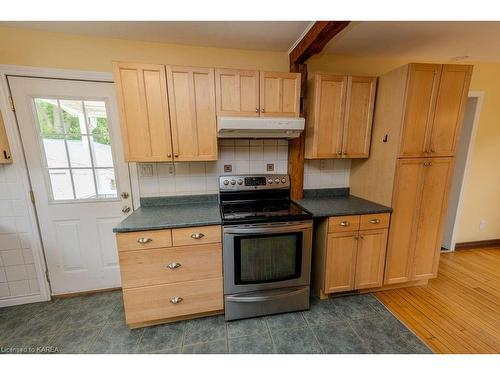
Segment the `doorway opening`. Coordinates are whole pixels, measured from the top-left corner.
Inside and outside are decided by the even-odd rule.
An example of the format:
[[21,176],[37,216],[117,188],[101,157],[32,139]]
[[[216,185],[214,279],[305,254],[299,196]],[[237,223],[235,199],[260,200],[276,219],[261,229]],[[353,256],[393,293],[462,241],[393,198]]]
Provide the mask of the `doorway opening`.
[[450,194],[443,238],[441,247],[443,251],[454,251],[456,244],[463,204],[464,193],[473,146],[479,123],[480,114],[484,93],[482,92],[470,92],[467,102],[462,131],[457,149],[455,167],[451,185]]

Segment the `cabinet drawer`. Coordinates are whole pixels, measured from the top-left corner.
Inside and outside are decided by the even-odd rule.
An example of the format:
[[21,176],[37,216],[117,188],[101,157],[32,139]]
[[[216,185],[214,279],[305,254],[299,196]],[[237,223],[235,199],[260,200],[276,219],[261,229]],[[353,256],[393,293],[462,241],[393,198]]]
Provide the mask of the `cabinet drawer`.
[[380,213],[382,214],[377,214],[361,215],[360,220],[360,230],[364,230],[384,228],[388,228],[389,224],[390,214],[388,213]]
[[171,247],[172,245],[172,237],[170,229],[161,230],[144,231],[124,233],[119,233],[116,235],[118,250],[123,251],[154,248]]
[[194,245],[208,243],[221,243],[221,225],[216,225],[214,226],[193,227],[187,228],[172,229],[173,245],[175,246]]
[[328,224],[328,232],[332,233],[339,232],[343,232],[356,231],[359,229],[360,215],[354,215],[352,216],[348,216],[330,217]]
[[[123,290],[124,303],[127,324],[133,324],[156,320],[179,317],[186,315],[215,311],[223,309],[223,283],[222,278],[211,279],[163,285],[126,289]],[[175,297],[183,299],[177,303],[172,302]]]
[[123,252],[119,254],[120,260],[121,280],[123,288],[137,287],[197,280],[215,278],[222,276],[222,251],[221,244],[208,244],[204,245],[178,247],[140,250],[131,252]]

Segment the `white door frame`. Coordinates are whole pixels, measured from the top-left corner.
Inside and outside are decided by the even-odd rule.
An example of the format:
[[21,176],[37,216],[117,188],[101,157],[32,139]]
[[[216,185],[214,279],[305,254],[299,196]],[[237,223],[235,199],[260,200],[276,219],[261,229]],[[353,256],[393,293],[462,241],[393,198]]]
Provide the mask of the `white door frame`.
[[[35,210],[30,198],[31,184],[15,114],[11,111],[9,99],[10,93],[7,76],[18,76],[59,79],[113,82],[112,74],[107,72],[100,72],[58,69],[23,66],[5,65],[0,64],[0,106],[14,162],[12,166],[16,169],[17,174],[22,178],[23,195],[28,209],[30,224],[33,229],[30,235],[35,267],[40,288],[40,295],[34,295],[9,298],[0,301],[0,307],[42,301],[47,301],[51,299],[50,287],[45,275],[47,271],[45,263],[41,239],[38,227],[38,221]],[[135,163],[129,163],[131,183],[131,190],[134,209],[139,207],[139,186],[137,172]]]
[[463,210],[463,202],[464,192],[470,169],[471,155],[472,155],[479,124],[480,114],[484,98],[484,91],[470,91],[467,98],[477,98],[477,104],[475,110],[470,138],[468,143],[466,161],[460,188],[458,204],[454,221],[453,226],[450,249],[445,252],[455,251],[456,241],[458,233],[458,228]]

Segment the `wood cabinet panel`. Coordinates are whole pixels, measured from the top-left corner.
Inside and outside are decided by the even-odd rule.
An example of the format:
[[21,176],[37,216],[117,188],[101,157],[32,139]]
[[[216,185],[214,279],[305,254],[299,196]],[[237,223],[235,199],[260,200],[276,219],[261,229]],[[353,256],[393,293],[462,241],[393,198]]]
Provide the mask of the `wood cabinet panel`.
[[428,144],[434,115],[435,101],[438,90],[439,80],[441,72],[441,65],[435,64],[410,64],[407,86],[400,150],[399,156],[404,157],[411,157],[428,156],[429,149]]
[[119,253],[122,288],[129,288],[188,281],[213,278],[222,277],[222,248],[221,244],[209,244],[204,245],[151,249],[123,252]]
[[215,99],[214,69],[171,66],[167,66],[168,97],[170,106],[172,139],[174,161],[208,161],[217,159],[217,145]]
[[299,117],[300,113],[300,73],[263,72],[260,72],[260,117]]
[[[123,294],[126,319],[126,324],[134,324],[170,318],[180,318],[185,315],[204,313],[221,310],[223,309],[223,283],[222,278],[209,279],[171,284],[166,284],[136,288],[124,289]],[[172,303],[171,300],[176,297],[181,297],[182,301],[176,304]]]
[[357,250],[355,280],[355,289],[359,289],[377,287],[383,285],[384,271],[384,267],[386,252],[388,229],[376,229],[370,230],[360,231]]
[[0,111],[0,164],[3,164],[12,163],[12,160],[10,148],[2,116],[2,114]]
[[418,235],[416,239],[414,254],[412,276],[412,280],[426,279],[437,276],[437,272],[442,238],[447,211],[449,189],[453,172],[454,162],[454,158],[432,158],[427,161],[423,186],[423,190],[418,221]]
[[217,108],[217,115],[222,116],[238,116],[257,117],[260,115],[259,104],[259,71],[249,71],[233,69],[215,69],[216,98]]
[[123,142],[125,161],[170,161],[172,157],[172,148],[170,132],[170,126],[165,69],[164,65],[126,63],[117,62],[113,64],[113,73],[121,121],[121,131]]
[[347,92],[346,99],[342,141],[342,155],[346,158],[367,158],[369,154],[374,106],[377,79],[373,77],[357,77],[349,76],[347,83]]
[[123,233],[117,233],[116,237],[117,243],[118,251],[125,251],[146,249],[168,247],[172,246],[172,235],[170,229],[161,230],[143,231]]
[[221,227],[219,224],[214,226],[193,227],[185,228],[177,228],[172,230],[173,246],[195,245],[213,243],[219,243],[222,241],[221,232]]
[[385,284],[391,284],[409,281],[411,277],[411,269],[417,232],[417,228],[418,218],[420,214],[420,207],[424,176],[424,165],[425,159],[400,159],[397,164],[393,202],[393,209],[389,233],[385,275]]
[[359,228],[360,219],[360,215],[353,215],[349,216],[344,216],[330,217],[328,220],[328,232],[344,232],[357,231]]
[[443,65],[436,102],[435,111],[429,144],[429,148],[432,156],[454,156],[461,131],[471,77],[472,71],[472,66],[468,65]]
[[332,293],[344,291],[353,290],[354,286],[356,265],[357,238],[356,240],[357,232],[348,232],[344,233],[329,234],[327,238],[327,243],[325,269],[324,293]]

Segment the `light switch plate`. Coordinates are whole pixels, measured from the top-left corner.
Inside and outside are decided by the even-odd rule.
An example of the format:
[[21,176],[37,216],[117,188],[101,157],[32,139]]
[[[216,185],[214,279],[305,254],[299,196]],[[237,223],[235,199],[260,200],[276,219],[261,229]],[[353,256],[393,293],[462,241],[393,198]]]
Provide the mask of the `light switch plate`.
[[151,164],[140,164],[139,169],[139,173],[140,177],[152,177],[153,175],[153,165]]

